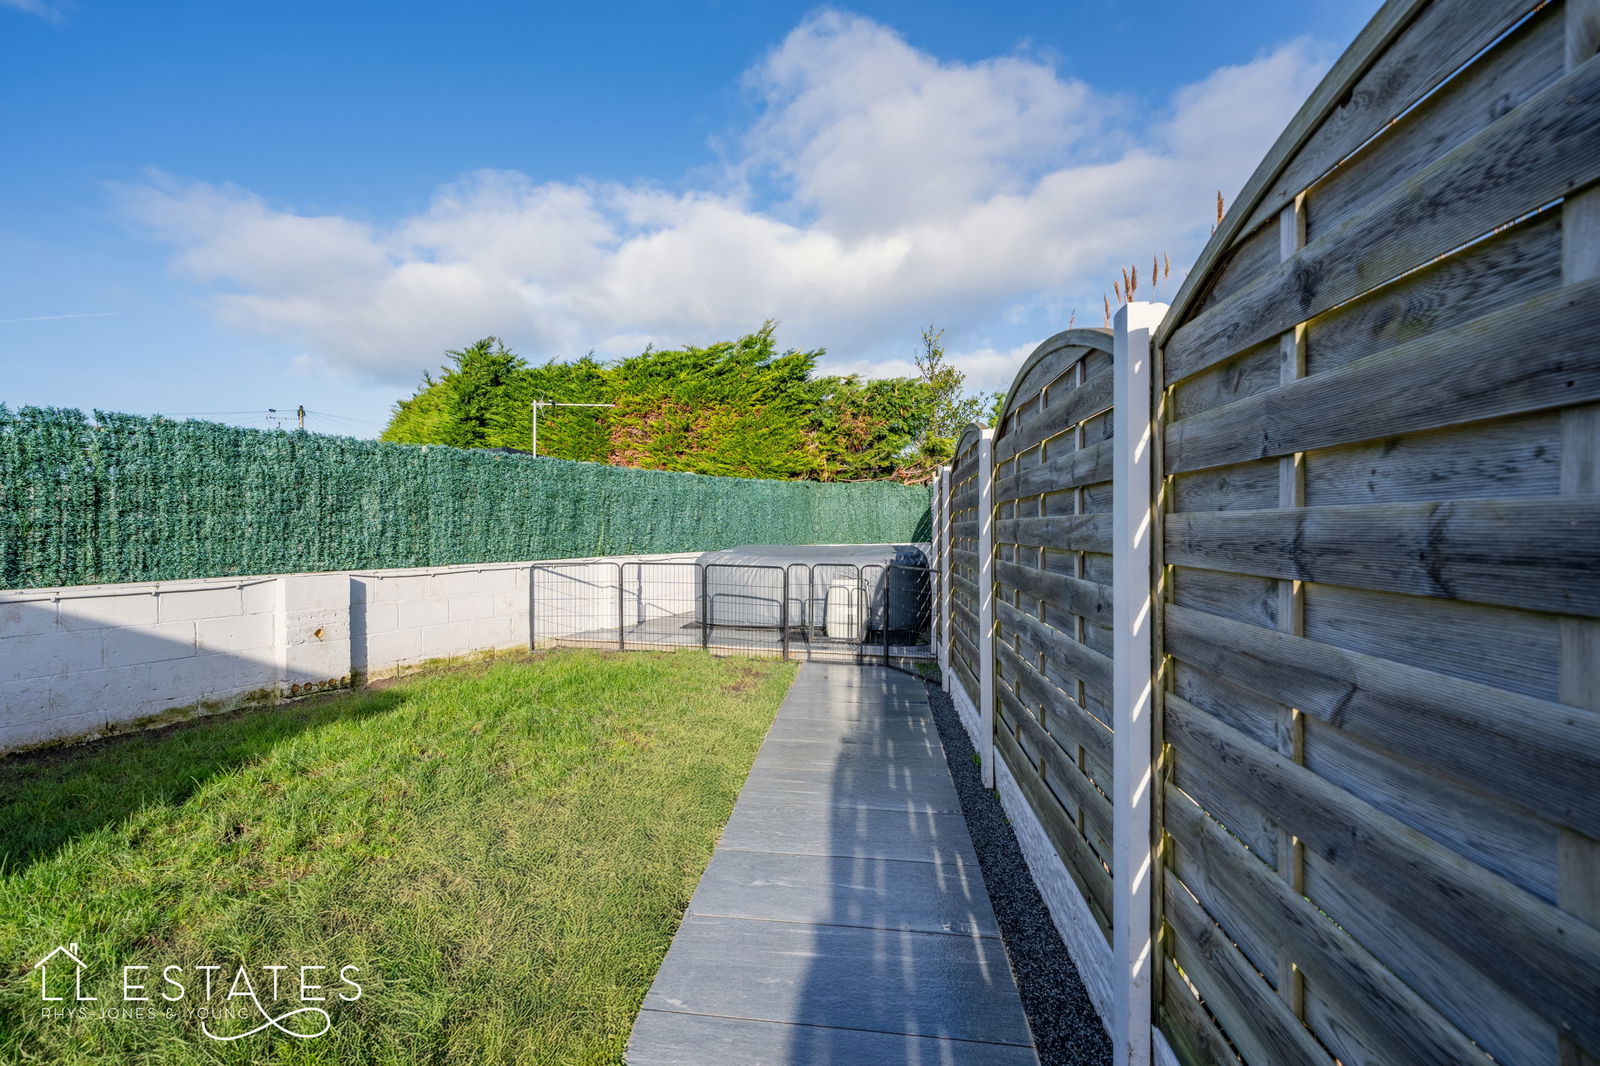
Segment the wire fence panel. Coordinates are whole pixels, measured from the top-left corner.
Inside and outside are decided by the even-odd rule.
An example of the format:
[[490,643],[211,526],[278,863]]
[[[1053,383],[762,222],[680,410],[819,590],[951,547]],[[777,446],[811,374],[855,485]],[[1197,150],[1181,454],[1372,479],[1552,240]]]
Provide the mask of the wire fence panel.
[[864,644],[869,628],[870,609],[868,585],[859,565],[824,563],[804,567],[809,590],[807,627],[805,633],[808,655],[821,651],[852,648]]
[[773,565],[701,563],[686,560],[540,564],[533,569],[533,646],[593,647],[628,651],[702,649],[714,654],[842,662],[873,662],[912,670],[919,661],[933,662],[931,642],[932,596],[930,568],[901,564],[889,566],[834,563]]
[[621,604],[624,587],[623,566],[617,563],[599,561],[535,565],[530,571],[531,642],[534,647],[570,646],[622,648],[623,644]]
[[704,647],[705,641],[697,610],[701,598],[702,582],[700,567],[694,561],[640,561],[621,564],[622,584],[619,608],[621,614],[619,646],[624,650],[673,650]]
[[885,604],[881,643],[884,665],[913,669],[918,661],[931,659],[934,589],[933,574],[930,567],[892,564],[887,569],[884,582]]
[[789,568],[777,565],[767,566],[728,564],[708,564],[702,567],[704,585],[702,622],[706,630],[706,647],[716,654],[739,654],[756,657],[788,658],[792,607],[789,583]]

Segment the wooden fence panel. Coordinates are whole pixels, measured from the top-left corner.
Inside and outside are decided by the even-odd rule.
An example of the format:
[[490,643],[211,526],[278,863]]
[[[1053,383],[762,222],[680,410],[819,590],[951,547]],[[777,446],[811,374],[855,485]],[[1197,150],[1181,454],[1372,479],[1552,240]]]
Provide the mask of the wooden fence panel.
[[1076,328],[1042,343],[1019,370],[996,428],[994,446],[997,748],[1108,941],[1112,922],[1111,849],[1110,600],[1111,336],[1107,330]]
[[[1158,457],[1163,495],[1158,695],[1164,752],[1157,1023],[1185,1062],[1498,1062],[1544,1066],[1600,1063],[1600,473],[1600,65],[1600,7],[1592,1],[1398,0],[1385,6],[1269,154],[1180,291],[1156,341],[1165,416]],[[1092,538],[1091,526],[1024,524],[1006,528]]]
[[979,679],[982,675],[978,646],[978,555],[980,524],[978,508],[978,431],[970,428],[958,441],[949,479],[949,512],[948,536],[950,567],[950,616],[947,621],[947,632],[951,635],[950,662],[958,682],[975,709],[980,703]]

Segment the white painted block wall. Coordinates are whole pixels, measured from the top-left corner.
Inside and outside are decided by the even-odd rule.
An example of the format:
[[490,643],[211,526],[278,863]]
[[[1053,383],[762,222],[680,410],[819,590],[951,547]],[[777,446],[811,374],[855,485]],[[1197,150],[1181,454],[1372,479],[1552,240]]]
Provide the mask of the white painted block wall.
[[28,590],[0,593],[0,751],[60,738],[93,734],[177,707],[204,702],[231,702],[250,694],[275,698],[282,673],[279,614],[280,581],[276,577]]
[[676,554],[394,570],[380,570],[0,591],[0,752],[113,733],[158,720],[299,696],[406,671],[428,661],[529,646],[555,635],[616,624],[619,564],[627,564],[623,607],[635,619],[693,611],[693,555]]
[[391,675],[430,660],[529,646],[529,578],[530,562],[492,565],[359,572],[349,575],[352,630],[351,667],[369,678]]

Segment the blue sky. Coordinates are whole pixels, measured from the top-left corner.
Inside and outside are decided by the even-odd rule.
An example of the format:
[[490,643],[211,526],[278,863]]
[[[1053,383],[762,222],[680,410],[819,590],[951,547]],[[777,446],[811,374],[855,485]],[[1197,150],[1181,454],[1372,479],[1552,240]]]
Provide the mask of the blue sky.
[[267,408],[306,404],[313,428],[370,435],[442,351],[496,333],[532,359],[628,354],[647,344],[711,343],[778,318],[780,344],[828,350],[826,370],[903,374],[923,323],[936,322],[973,385],[1003,388],[1030,346],[1068,323],[1096,324],[1115,266],[1168,253],[1178,274],[1204,243],[1216,189],[1232,195],[1312,86],[1378,5],[1372,0],[1228,3],[864,3],[847,6],[716,3],[584,5],[0,0],[0,354],[2,402],[165,413],[228,412],[222,420],[261,426]]

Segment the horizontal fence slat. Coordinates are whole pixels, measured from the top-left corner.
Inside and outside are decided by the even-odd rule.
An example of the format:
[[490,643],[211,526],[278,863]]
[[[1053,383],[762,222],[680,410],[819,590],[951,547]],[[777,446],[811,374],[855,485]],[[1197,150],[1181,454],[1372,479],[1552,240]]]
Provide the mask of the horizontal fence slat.
[[1186,321],[1167,338],[1164,350],[1166,383],[1175,382],[1354,297],[1526,213],[1592,184],[1600,175],[1600,65],[1586,63],[1433,163],[1308,245],[1255,284]]
[[965,628],[959,624],[953,627],[951,634],[954,646],[960,658],[972,669],[978,658],[977,648],[972,634],[976,627],[969,614],[957,606],[957,622],[968,622],[970,628]]
[[[1168,694],[1164,736],[1180,760],[1199,759],[1236,791],[1269,809],[1309,849],[1372,889],[1391,907],[1441,939],[1456,944],[1463,957],[1498,984],[1506,995],[1521,1001],[1587,1047],[1600,1049],[1600,1013],[1592,1009],[1600,999],[1600,932],[1514,886],[1241,733],[1197,707]],[[1460,936],[1462,915],[1472,916],[1472,935]]]
[[[1389,0],[1375,14],[1308,97],[1256,167],[1235,199],[1234,208],[1221,219],[1175,295],[1171,312],[1155,338],[1158,345],[1164,344],[1172,329],[1192,313],[1232,249],[1259,226],[1278,215],[1309,183],[1279,184],[1283,174],[1331,116],[1353,99],[1355,90],[1369,70],[1419,12],[1429,7],[1432,0]],[[1376,133],[1391,115],[1370,127]],[[1352,143],[1351,147],[1366,140],[1369,134]],[[1246,215],[1253,204],[1258,210]]]
[[[1560,288],[1562,231],[1560,211],[1547,211],[1516,224],[1363,297],[1311,319],[1306,326],[1307,376],[1314,377],[1342,366]],[[1196,382],[1226,375],[1235,362],[1230,361],[1187,381],[1182,388],[1186,394]],[[1283,383],[1275,372],[1265,388],[1253,388],[1249,392],[1266,391]],[[1275,356],[1279,345],[1267,342]],[[1188,412],[1188,402],[1179,405]]]
[[1166,472],[1173,474],[1429,429],[1600,400],[1600,351],[1591,341],[1600,330],[1600,284],[1600,280],[1565,286],[1330,371],[1169,424],[1164,433]]
[[996,478],[994,491],[997,503],[1010,502],[1018,498],[1059,491],[1110,480],[1112,472],[1113,441],[1105,439],[1076,450],[1051,455],[1045,462]]
[[[1009,658],[1038,678],[1037,700],[1044,704],[1070,706],[1088,715],[1067,692],[1079,678],[1090,688],[1110,688],[1110,658],[1026,615],[1003,601],[1000,605],[1000,634],[995,642],[998,653]],[[1110,766],[1110,727],[1094,718],[1094,729],[1079,742],[1096,758]],[[1036,631],[1046,635],[1047,644],[1034,639],[1035,645],[1046,650],[1045,664],[1035,664],[1018,646],[1015,635],[1030,633],[1017,622],[1028,623]]]
[[[1060,379],[1093,351],[1100,350],[1081,343],[1065,342],[1048,351],[1031,355],[1025,364],[1026,369],[1016,377],[1006,395],[1005,414],[1014,418],[1021,407],[1036,400],[1047,387],[1052,387],[1052,391],[1074,387]],[[1004,420],[996,421],[996,428],[1004,433],[1011,428]],[[1109,345],[1110,339],[1107,335],[1105,343]]]
[[[1082,679],[1090,686],[1110,690],[1113,665],[1110,656],[1101,653],[1029,615],[1013,605],[1002,600],[997,600],[997,617],[1002,627],[1017,631],[1058,659],[1065,671]],[[1055,670],[1047,666],[1044,673],[1059,685],[1061,679],[1054,676]]]
[[1192,308],[1192,313],[1197,314],[1252,284],[1281,261],[1281,240],[1276,218],[1270,224],[1257,226],[1234,239],[1219,258],[1213,269],[1206,288]]
[[[1509,111],[1559,78],[1564,72],[1563,12],[1560,5],[1546,4],[1541,11],[1495,45],[1492,51],[1464,68],[1450,83],[1385,130],[1379,140],[1342,163],[1312,188],[1301,206],[1306,214],[1307,240],[1315,240],[1323,231],[1426,165],[1483,127],[1484,118]],[[1446,9],[1457,6],[1452,2],[1434,5]]]
[[1462,786],[1458,779],[1437,773],[1411,760],[1390,755],[1317,718],[1305,716],[1305,765],[1324,779],[1358,795],[1481,866],[1551,902],[1557,901],[1557,827],[1516,805]]
[[1600,495],[1352,505],[1255,511],[1190,512],[1167,515],[1164,542],[1167,564],[1591,617],[1600,616]]
[[1340,729],[1433,768],[1591,836],[1600,837],[1600,735],[1600,713],[1558,704],[1173,605],[1165,610],[1165,650],[1174,657],[1316,717]]
[[[1304,458],[1306,506],[1332,506],[1364,503],[1558,495],[1562,456],[1560,411],[1543,411],[1527,415],[1426,432],[1394,436],[1309,454]],[[1241,507],[1275,508],[1277,499],[1256,503],[1246,501]]]
[[1105,851],[1110,841],[1112,812],[1109,798],[1094,787],[1076,764],[1074,756],[1065,751],[1031,711],[1006,686],[997,686],[997,696],[1005,703],[1009,718],[1017,725],[1020,739],[1025,739],[1041,756],[1044,762],[1044,778],[1066,794],[1084,820],[1085,830],[1090,839],[1101,842],[1100,850]]
[[[1503,1062],[1540,1062],[1557,1041],[1552,1025],[1533,1016],[1448,945],[1411,922],[1406,913],[1365,892],[1363,877],[1353,876],[1338,864],[1324,862],[1315,849],[1304,849],[1301,859],[1302,891],[1331,921],[1356,939],[1413,990],[1430,1002],[1450,1023]],[[1267,845],[1277,845],[1281,827],[1264,815],[1258,803],[1236,790],[1227,772],[1209,759],[1183,757],[1174,760],[1173,782],[1250,847],[1268,865],[1281,869],[1281,860],[1271,857],[1276,847],[1258,848],[1253,835],[1265,832]],[[1275,932],[1232,921],[1224,923],[1244,954],[1266,973],[1276,972],[1274,961],[1279,955]],[[1311,1028],[1346,1062],[1389,1058],[1381,1049],[1366,1048],[1353,1055],[1336,1012]],[[1187,883],[1206,884],[1206,875],[1178,854],[1176,868]],[[1308,1020],[1314,1012],[1316,987],[1306,987]]]
[[1042,409],[1030,413],[1032,417],[1015,421],[1005,435],[995,441],[993,461],[997,464],[1110,408],[1112,393],[1112,374],[1103,372],[1090,377],[1068,396]]
[[1109,625],[1112,618],[1111,589],[1107,586],[1077,578],[998,560],[994,566],[996,578],[1002,585],[1011,587],[1033,598],[1046,601],[1062,609],[1103,625]]
[[1060,550],[1083,551],[1110,553],[1112,517],[1109,513],[1079,515],[1049,515],[1000,520],[996,522],[996,541],[1026,546],[1039,546]]
[[1491,1059],[1358,943],[1329,920],[1312,902],[1298,893],[1179,789],[1167,784],[1162,813],[1180,855],[1188,854],[1181,867],[1209,912],[1225,926],[1247,924],[1274,931],[1310,983],[1341,1011],[1343,1023],[1361,1033],[1365,1046],[1379,1058],[1402,1047],[1412,1052],[1414,1061],[1489,1066]]
[[[1391,120],[1501,34],[1534,6],[1533,0],[1456,0],[1411,5],[1422,10],[1352,83],[1283,168],[1270,180],[1240,232],[1248,233],[1275,216],[1301,192],[1373,136],[1382,132]],[[1373,144],[1378,152],[1384,150],[1381,140]]]
[[1510,996],[1478,968],[1463,958],[1458,948],[1461,937],[1475,935],[1460,927],[1446,940],[1419,928],[1406,911],[1394,911],[1369,891],[1369,886],[1309,851],[1304,854],[1303,889],[1332,920],[1381,959],[1416,992],[1436,1007],[1447,1019],[1499,1061],[1509,1063],[1547,1063],[1559,1041],[1553,1025]]
[[997,728],[995,736],[996,746],[1022,792],[1030,808],[1034,811],[1063,864],[1079,888],[1103,936],[1110,941],[1112,904],[1112,887],[1109,872],[1102,866],[1065,811],[1040,779],[1015,738],[1006,730]]
[[952,664],[955,670],[959,682],[974,705],[978,704],[979,683],[969,662],[957,657],[952,657]]
[[1104,767],[1107,779],[1101,782],[1103,788],[1110,789],[1109,768],[1112,762],[1112,735],[1110,729],[1091,715],[1049,678],[1023,659],[1004,641],[996,640],[997,656],[1007,668],[1019,695],[1033,701],[1033,706],[1044,708],[1051,722],[1059,722],[1061,729],[1072,743],[1085,749],[1090,757]]
[[1162,996],[1158,1026],[1185,1066],[1239,1066],[1241,1061],[1226,1040],[1172,961],[1169,951],[1160,955],[1164,979],[1160,986]]
[[1250,1066],[1331,1066],[1332,1059],[1281,998],[1216,925],[1182,884],[1168,873],[1163,910],[1175,935],[1177,963],[1196,985],[1207,1005]]

